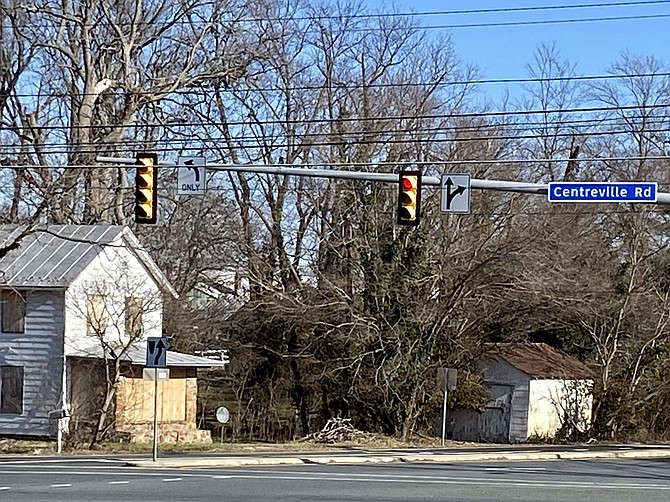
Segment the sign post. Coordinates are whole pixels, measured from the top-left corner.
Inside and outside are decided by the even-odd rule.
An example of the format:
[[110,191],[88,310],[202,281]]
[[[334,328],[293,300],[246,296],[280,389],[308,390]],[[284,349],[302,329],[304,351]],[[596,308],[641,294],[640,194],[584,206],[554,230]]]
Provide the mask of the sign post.
[[224,424],[229,421],[229,412],[227,408],[221,405],[216,411],[216,416],[217,420],[221,425],[221,437],[220,442],[223,443],[224,428]]
[[167,368],[167,338],[163,337],[147,337],[146,368],[153,368],[154,390],[154,406],[153,429],[152,459],[155,463],[157,459],[158,419],[157,415],[158,409],[158,381],[162,379],[160,373],[164,373],[163,369]]
[[444,394],[443,403],[442,430],[441,431],[441,446],[445,445],[447,414],[447,405],[448,391],[456,389],[457,383],[457,370],[453,368],[438,368],[438,385]]

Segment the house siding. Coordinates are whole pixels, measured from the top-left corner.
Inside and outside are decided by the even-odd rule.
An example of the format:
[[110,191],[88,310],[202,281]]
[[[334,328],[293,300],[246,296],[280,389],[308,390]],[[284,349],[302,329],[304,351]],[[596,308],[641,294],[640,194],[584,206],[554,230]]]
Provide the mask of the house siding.
[[87,319],[86,310],[87,294],[105,291],[109,321],[106,334],[109,342],[126,345],[128,341],[125,332],[125,296],[132,296],[144,299],[144,310],[142,320],[143,331],[141,338],[162,336],[162,301],[160,289],[134,254],[125,247],[105,247],[100,253],[79,275],[67,289],[66,302],[65,354],[69,356],[100,348],[101,342],[96,336],[87,334]]
[[582,430],[590,425],[591,419],[592,396],[591,392],[592,380],[579,380],[538,379],[530,381],[529,426],[529,436],[535,435],[542,438],[547,437],[554,437],[563,424],[564,419],[572,420],[576,419]]
[[26,291],[26,316],[24,333],[0,333],[0,365],[20,366],[24,368],[23,411],[20,415],[8,414],[0,414],[0,435],[25,435],[48,436],[55,434],[55,424],[48,419],[49,412],[60,407],[63,363],[63,325],[64,291],[40,291]]
[[511,394],[511,398],[509,422],[509,442],[514,442],[525,441],[528,436],[528,423],[530,378],[526,374],[520,371],[501,359],[495,358],[489,364],[483,372],[483,378],[486,383],[491,384],[510,385],[512,389]]

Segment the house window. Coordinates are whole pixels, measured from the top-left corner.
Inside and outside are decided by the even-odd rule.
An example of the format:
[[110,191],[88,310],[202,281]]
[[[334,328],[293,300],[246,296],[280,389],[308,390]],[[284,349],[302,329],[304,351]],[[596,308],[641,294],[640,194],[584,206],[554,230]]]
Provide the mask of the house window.
[[101,294],[93,294],[88,296],[86,320],[87,322],[87,334],[94,336],[104,336],[108,323],[108,315],[106,303],[106,296]]
[[131,297],[125,297],[125,332],[128,337],[137,338],[142,335],[142,325],[143,301],[141,298]]
[[23,411],[23,390],[24,376],[23,367],[13,366],[0,366],[0,413],[7,414],[21,414]]
[[11,290],[4,290],[1,297],[2,309],[2,331],[6,333],[23,333],[25,329],[26,301],[24,293]]

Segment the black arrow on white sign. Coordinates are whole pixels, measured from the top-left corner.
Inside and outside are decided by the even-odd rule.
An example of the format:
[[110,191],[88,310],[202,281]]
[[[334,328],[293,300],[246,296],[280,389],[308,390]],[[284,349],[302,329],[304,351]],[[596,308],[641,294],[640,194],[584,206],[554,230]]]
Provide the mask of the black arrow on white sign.
[[451,178],[452,177],[448,177],[445,183],[447,187],[446,196],[446,208],[447,210],[451,209],[451,204],[454,198],[466,192],[466,186],[457,185],[454,189],[454,184]]
[[193,167],[194,165],[194,161],[193,159],[189,159],[185,161],[184,160],[184,165],[186,165],[188,169],[193,171],[195,176],[195,181],[197,184],[200,180],[200,171],[198,167]]

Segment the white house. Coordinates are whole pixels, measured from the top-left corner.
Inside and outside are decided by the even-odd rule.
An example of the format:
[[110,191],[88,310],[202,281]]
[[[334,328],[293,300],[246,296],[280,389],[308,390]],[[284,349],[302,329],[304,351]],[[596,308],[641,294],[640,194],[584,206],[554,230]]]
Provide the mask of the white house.
[[459,440],[494,442],[500,443],[525,441],[531,437],[546,438],[553,437],[564,424],[576,425],[578,430],[586,430],[591,423],[592,393],[595,373],[579,360],[544,343],[501,343],[492,347],[481,367],[482,378],[490,399],[484,410],[455,410],[451,413],[450,426],[451,438]]
[[[56,427],[48,413],[60,409],[70,410],[76,428],[83,409],[95,413],[101,389],[100,376],[104,377],[102,361],[116,358],[124,364],[117,392],[113,420],[119,429],[130,435],[143,433],[145,423],[152,419],[143,408],[146,397],[142,375],[143,357],[146,337],[163,337],[162,319],[163,295],[177,295],[166,278],[127,227],[103,225],[56,225],[42,227],[23,236],[25,226],[0,225],[0,248],[17,243],[8,253],[0,258],[1,325],[0,336],[0,435],[53,436]],[[195,368],[223,366],[223,362],[168,351],[168,364],[174,377],[162,387],[162,411],[163,431],[168,438],[171,425],[179,437],[195,436]]]

